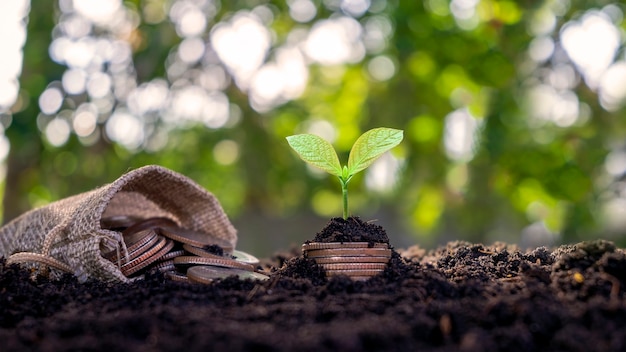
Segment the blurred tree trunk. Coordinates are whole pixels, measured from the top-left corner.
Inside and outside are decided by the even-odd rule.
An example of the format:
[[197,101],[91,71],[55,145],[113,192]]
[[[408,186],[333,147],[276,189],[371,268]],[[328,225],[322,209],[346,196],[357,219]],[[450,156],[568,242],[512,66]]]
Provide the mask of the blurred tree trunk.
[[20,81],[21,89],[22,109],[13,115],[13,121],[6,131],[11,147],[7,161],[7,170],[3,203],[3,219],[5,223],[9,221],[30,208],[28,193],[34,184],[38,184],[46,176],[41,174],[38,170],[43,148],[40,133],[36,122],[39,111],[38,98],[45,88],[47,83],[61,78],[64,68],[49,59],[48,50],[51,40],[52,31],[55,25],[55,1],[42,1],[31,5],[27,28],[27,37],[23,52],[23,68]]

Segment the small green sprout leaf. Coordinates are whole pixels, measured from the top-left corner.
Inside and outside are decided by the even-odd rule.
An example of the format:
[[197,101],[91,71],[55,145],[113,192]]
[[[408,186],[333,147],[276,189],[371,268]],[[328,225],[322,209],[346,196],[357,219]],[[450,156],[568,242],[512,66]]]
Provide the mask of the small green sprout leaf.
[[357,139],[350,152],[348,163],[349,174],[353,175],[361,171],[369,166],[379,157],[385,152],[398,145],[403,140],[403,131],[389,128],[376,128],[366,132]]
[[398,145],[403,140],[403,131],[389,128],[376,128],[366,132],[357,139],[350,152],[348,165],[341,166],[337,154],[331,144],[320,137],[309,134],[300,134],[287,137],[288,144],[297,152],[301,159],[329,173],[338,177],[342,187],[343,209],[343,218],[348,219],[348,195],[347,186],[349,182],[355,174],[371,165],[373,162],[385,152]]
[[337,155],[331,144],[322,138],[318,136],[310,134],[300,134],[287,137],[287,140],[290,146],[297,152],[301,159],[329,173],[339,177],[342,176],[342,169]]
[[342,171],[341,179],[342,178],[345,182],[346,180],[346,183],[350,176],[349,172],[348,167],[344,165]]

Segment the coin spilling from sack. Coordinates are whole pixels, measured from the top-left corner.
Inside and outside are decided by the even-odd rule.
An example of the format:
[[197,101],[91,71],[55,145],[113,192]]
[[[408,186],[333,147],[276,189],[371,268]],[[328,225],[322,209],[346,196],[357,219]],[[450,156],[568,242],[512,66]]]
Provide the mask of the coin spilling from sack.
[[351,242],[310,242],[302,245],[303,256],[314,259],[316,263],[324,269],[327,277],[331,277],[341,275],[347,276],[354,280],[366,280],[384,271],[391,257],[391,250],[387,243]]
[[205,233],[194,231],[180,227],[172,220],[160,217],[144,219],[122,216],[114,216],[101,219],[102,228],[121,232],[126,247],[126,251],[118,249],[103,253],[103,257],[117,264],[123,274],[128,277],[136,276],[151,270],[157,270],[164,273],[171,280],[201,283],[209,283],[216,279],[234,276],[244,279],[268,280],[268,276],[255,272],[259,260],[251,254],[236,250],[227,242],[210,236]]

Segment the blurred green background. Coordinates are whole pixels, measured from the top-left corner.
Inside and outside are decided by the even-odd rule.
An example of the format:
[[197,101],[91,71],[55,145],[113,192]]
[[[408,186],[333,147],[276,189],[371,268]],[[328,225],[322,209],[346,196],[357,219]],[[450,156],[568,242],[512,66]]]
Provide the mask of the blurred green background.
[[147,164],[159,164],[191,177],[217,196],[240,232],[239,248],[262,256],[312,238],[331,217],[342,216],[339,181],[305,165],[286,144],[285,137],[297,133],[315,133],[333,142],[344,163],[353,140],[370,128],[382,126],[405,129],[405,141],[350,183],[351,212],[385,227],[397,248],[416,243],[428,248],[453,239],[488,242],[504,241],[530,247],[603,237],[626,245],[626,115],[625,4],[617,1],[550,0],[546,1],[470,0],[332,0],[242,1],[192,0],[96,1],[68,0],[32,2],[20,0],[0,4],[0,123],[4,223],[28,209],[110,182],[126,171]]

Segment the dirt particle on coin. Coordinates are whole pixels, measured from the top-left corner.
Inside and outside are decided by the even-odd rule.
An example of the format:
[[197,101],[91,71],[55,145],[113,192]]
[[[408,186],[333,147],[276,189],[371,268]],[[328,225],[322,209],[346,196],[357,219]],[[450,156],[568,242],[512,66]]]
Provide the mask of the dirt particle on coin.
[[202,247],[202,249],[212,254],[214,254],[220,256],[224,256],[224,252],[223,248],[217,245],[213,244],[214,245],[209,245]]

